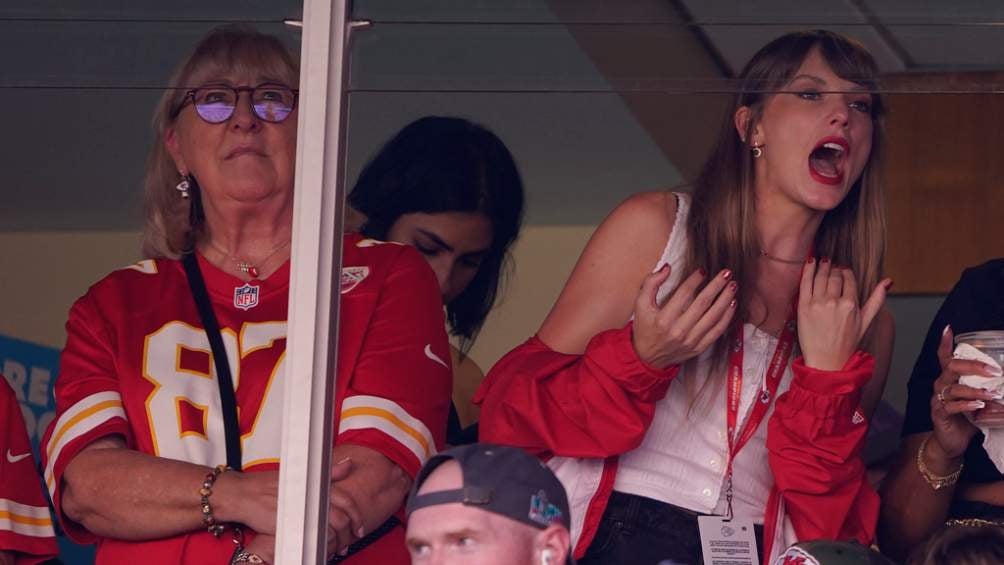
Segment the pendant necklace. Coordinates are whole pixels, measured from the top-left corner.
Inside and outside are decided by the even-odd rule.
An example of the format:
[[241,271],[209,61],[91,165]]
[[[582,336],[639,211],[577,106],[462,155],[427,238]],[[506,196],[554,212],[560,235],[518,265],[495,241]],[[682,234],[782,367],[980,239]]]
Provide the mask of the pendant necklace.
[[[246,274],[255,279],[259,277],[259,270],[256,264],[242,260],[237,260],[235,266],[236,270]],[[257,265],[264,265],[281,250],[290,245],[290,240],[287,241],[272,249],[264,258],[257,262]],[[233,256],[216,245],[210,240],[208,243],[211,248],[222,254],[224,258]]]

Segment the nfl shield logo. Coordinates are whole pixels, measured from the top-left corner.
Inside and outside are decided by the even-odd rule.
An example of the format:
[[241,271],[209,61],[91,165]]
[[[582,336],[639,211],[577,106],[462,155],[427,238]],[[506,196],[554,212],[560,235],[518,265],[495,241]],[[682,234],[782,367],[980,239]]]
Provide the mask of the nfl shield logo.
[[259,287],[246,284],[242,286],[234,288],[234,307],[244,310],[248,310],[258,305],[259,301]]

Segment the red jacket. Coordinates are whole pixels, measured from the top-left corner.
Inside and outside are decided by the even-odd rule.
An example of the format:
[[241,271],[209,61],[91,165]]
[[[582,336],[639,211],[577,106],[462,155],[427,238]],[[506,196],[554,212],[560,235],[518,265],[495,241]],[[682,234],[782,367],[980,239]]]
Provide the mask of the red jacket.
[[[602,332],[593,338],[581,356],[554,352],[535,336],[509,353],[492,368],[474,399],[481,407],[481,441],[520,446],[545,458],[567,488],[572,514],[572,532],[576,557],[582,557],[595,534],[614,483],[618,456],[640,445],[654,416],[656,403],[663,398],[680,367],[658,370],[644,364],[634,352],[630,324],[624,328]],[[862,385],[869,380],[875,364],[869,355],[858,352],[837,372],[819,371],[805,366],[800,358],[793,361],[794,380],[789,391],[780,396],[768,425],[767,443],[776,484],[765,517],[765,562],[791,542],[821,538],[854,539],[867,544],[873,540],[879,500],[867,483],[860,453],[867,427],[858,409]]]

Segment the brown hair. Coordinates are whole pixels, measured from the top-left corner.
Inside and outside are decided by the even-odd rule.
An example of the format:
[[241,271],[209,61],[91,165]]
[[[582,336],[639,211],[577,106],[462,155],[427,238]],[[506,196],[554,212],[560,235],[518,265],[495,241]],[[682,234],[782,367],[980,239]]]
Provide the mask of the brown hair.
[[[831,257],[835,264],[850,266],[856,276],[861,300],[868,296],[878,282],[882,272],[885,246],[885,217],[883,188],[881,180],[883,131],[881,118],[884,110],[881,98],[875,91],[877,66],[872,56],[857,42],[830,31],[816,30],[788,34],[772,41],[755,54],[740,74],[738,91],[724,120],[712,153],[695,183],[687,226],[690,247],[687,258],[688,272],[701,268],[710,274],[729,267],[739,283],[737,299],[740,319],[747,319],[760,246],[755,223],[754,167],[749,146],[742,140],[751,138],[753,130],[762,116],[765,102],[792,79],[807,56],[815,48],[838,76],[865,86],[872,94],[871,114],[874,122],[871,151],[867,164],[844,200],[824,217],[815,238],[817,255]],[[745,106],[751,110],[743,138],[737,134],[733,120],[735,112]],[[730,334],[725,333],[712,348],[714,363],[723,363]]]
[[147,161],[144,182],[144,225],[142,239],[142,254],[148,258],[176,258],[200,239],[206,229],[202,224],[191,225],[190,208],[196,198],[182,199],[175,188],[180,179],[176,166],[165,145],[165,133],[173,125],[188,90],[210,79],[229,73],[266,76],[296,88],[299,80],[299,65],[296,59],[279,39],[243,25],[228,25],[214,28],[199,43],[173,74],[168,88],[160,98],[153,119],[154,140]]
[[944,528],[930,538],[928,542],[915,551],[908,562],[911,565],[997,565],[1004,562],[1004,528],[997,526],[950,526]]

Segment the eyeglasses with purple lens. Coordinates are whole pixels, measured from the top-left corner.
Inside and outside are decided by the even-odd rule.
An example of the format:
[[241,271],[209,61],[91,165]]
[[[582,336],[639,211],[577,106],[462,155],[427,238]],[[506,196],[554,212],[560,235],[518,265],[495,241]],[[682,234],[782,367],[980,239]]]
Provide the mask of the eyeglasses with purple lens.
[[206,122],[217,124],[229,120],[233,115],[241,93],[246,92],[250,93],[249,101],[252,112],[259,118],[266,121],[276,123],[284,121],[295,108],[299,92],[281,84],[265,83],[254,87],[231,87],[219,85],[212,85],[189,90],[172,116],[176,117],[190,100],[194,105],[197,113]]

